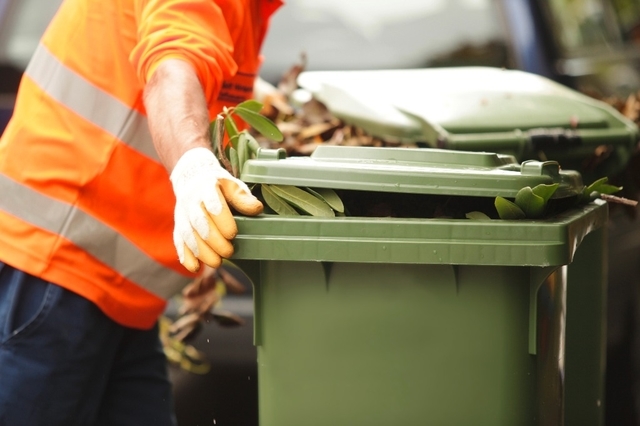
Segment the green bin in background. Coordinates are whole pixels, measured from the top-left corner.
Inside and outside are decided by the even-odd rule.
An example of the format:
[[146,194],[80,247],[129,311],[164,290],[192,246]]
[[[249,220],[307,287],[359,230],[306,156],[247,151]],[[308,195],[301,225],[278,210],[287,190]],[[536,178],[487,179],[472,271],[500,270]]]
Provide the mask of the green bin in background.
[[[422,143],[429,147],[468,151],[485,151],[514,155],[518,161],[533,159],[558,161],[563,168],[580,171],[588,184],[600,176],[611,176],[625,167],[638,142],[638,127],[609,105],[544,77],[523,71],[484,67],[458,67],[399,70],[333,71],[312,71],[302,73],[298,78],[298,84],[326,106],[337,117],[383,139]],[[598,149],[606,150],[606,154],[589,164]]]
[[[336,425],[565,425],[565,348],[570,337],[566,331],[566,277],[579,275],[604,292],[606,264],[605,250],[607,207],[602,201],[577,206],[574,201],[583,188],[580,174],[560,169],[556,161],[519,163],[510,155],[430,149],[342,147],[320,146],[311,157],[286,157],[282,151],[263,150],[244,166],[241,178],[248,183],[336,189],[351,212],[385,212],[385,217],[363,214],[335,218],[265,215],[253,218],[237,217],[239,229],[233,259],[254,282],[255,318],[255,341],[258,351],[259,417],[261,426]],[[552,203],[560,212],[541,220],[471,220],[458,217],[466,212],[491,206],[496,195],[512,199],[523,186],[559,183]],[[589,340],[601,339],[589,348],[588,360],[601,359],[604,342],[602,312],[590,312]],[[590,394],[581,394],[586,410],[602,405],[602,386],[594,386]],[[602,383],[601,369],[593,372],[590,380]]]

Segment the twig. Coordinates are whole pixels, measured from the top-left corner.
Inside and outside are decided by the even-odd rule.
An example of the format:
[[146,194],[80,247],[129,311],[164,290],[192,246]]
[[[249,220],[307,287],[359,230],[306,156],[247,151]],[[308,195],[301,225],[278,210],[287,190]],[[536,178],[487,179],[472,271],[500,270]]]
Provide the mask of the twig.
[[638,203],[638,201],[606,194],[602,194],[601,193],[600,198],[606,201],[635,207]]
[[233,174],[231,163],[230,163],[225,154],[223,145],[224,135],[224,118],[220,113],[216,117],[214,129],[216,130],[216,134],[212,136],[214,136],[214,140],[215,148],[218,154],[218,158],[222,164],[228,172]]

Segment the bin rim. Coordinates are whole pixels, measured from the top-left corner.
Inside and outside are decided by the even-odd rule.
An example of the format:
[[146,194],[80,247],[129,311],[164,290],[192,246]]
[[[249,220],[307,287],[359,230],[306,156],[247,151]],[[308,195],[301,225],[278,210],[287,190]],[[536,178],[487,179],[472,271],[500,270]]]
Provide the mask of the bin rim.
[[349,217],[323,218],[308,216],[294,216],[262,215],[255,217],[236,216],[239,231],[233,243],[235,251],[230,260],[266,260],[377,263],[409,263],[464,265],[526,266],[560,266],[569,264],[582,239],[591,232],[604,226],[608,218],[608,204],[600,199],[570,210],[544,220],[514,220],[424,219]]

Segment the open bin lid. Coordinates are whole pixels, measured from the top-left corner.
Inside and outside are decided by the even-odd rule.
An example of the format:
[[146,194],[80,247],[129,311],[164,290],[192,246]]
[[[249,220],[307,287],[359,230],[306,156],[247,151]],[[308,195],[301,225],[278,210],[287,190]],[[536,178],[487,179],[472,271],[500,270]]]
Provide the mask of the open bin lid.
[[519,164],[513,156],[482,152],[469,152],[438,149],[352,147],[320,145],[310,157],[286,157],[284,150],[260,149],[256,158],[247,161],[242,170],[241,179],[248,183],[260,183],[350,190],[483,197],[515,197],[518,191],[525,186],[533,187],[539,184],[560,184],[553,198],[563,198],[579,194],[584,187],[579,172],[562,170],[556,161],[543,161],[529,160]]
[[609,105],[540,76],[520,71],[485,67],[459,67],[400,70],[342,71],[326,71],[304,72],[298,78],[299,85],[324,104],[334,115],[348,123],[362,128],[373,136],[406,142],[423,142],[432,147],[462,150],[499,152],[514,155],[519,161],[538,157],[538,152],[544,151],[547,158],[560,161],[565,167],[576,168],[569,160],[586,158],[599,145],[613,145],[630,154],[638,138],[637,126]]

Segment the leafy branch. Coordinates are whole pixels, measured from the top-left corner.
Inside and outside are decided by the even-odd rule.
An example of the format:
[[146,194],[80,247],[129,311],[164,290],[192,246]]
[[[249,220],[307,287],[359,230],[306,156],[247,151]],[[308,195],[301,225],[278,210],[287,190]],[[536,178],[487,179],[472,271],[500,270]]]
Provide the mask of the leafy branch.
[[[255,138],[247,129],[239,130],[237,119],[241,120],[265,138],[278,142],[283,141],[283,135],[275,124],[268,118],[260,114],[264,104],[254,100],[247,100],[234,107],[225,107],[211,124],[211,141],[214,153],[221,163],[233,176],[240,178],[242,171],[247,160],[256,157],[260,149],[260,145]],[[262,196],[268,207],[276,213],[283,215],[298,215],[303,214],[317,216],[332,217],[338,215],[344,215],[344,206],[340,198],[333,190],[324,188],[311,189],[285,185],[271,185],[263,184],[258,186]],[[225,145],[225,133],[229,144]]]
[[[494,204],[500,218],[506,220],[531,219],[535,219],[543,217],[548,211],[548,203],[551,198],[557,189],[559,185],[555,184],[550,185],[542,184],[532,188],[528,186],[521,189],[517,193],[514,202],[499,196],[495,198]],[[622,188],[608,184],[608,178],[604,177],[583,188],[582,192],[578,197],[577,204],[585,204],[599,198],[611,202],[615,202],[627,204],[636,202],[611,195],[623,189]],[[477,212],[472,212],[466,216],[471,219],[479,219]]]
[[[216,156],[224,167],[234,176],[239,178],[245,162],[249,159],[256,156],[260,146],[256,139],[247,129],[239,130],[238,119],[245,123],[265,138],[278,142],[283,141],[283,136],[278,127],[268,118],[260,114],[263,104],[254,100],[247,100],[234,107],[225,107],[212,123],[210,130],[212,147]],[[225,145],[225,133],[228,138],[228,144]]]

